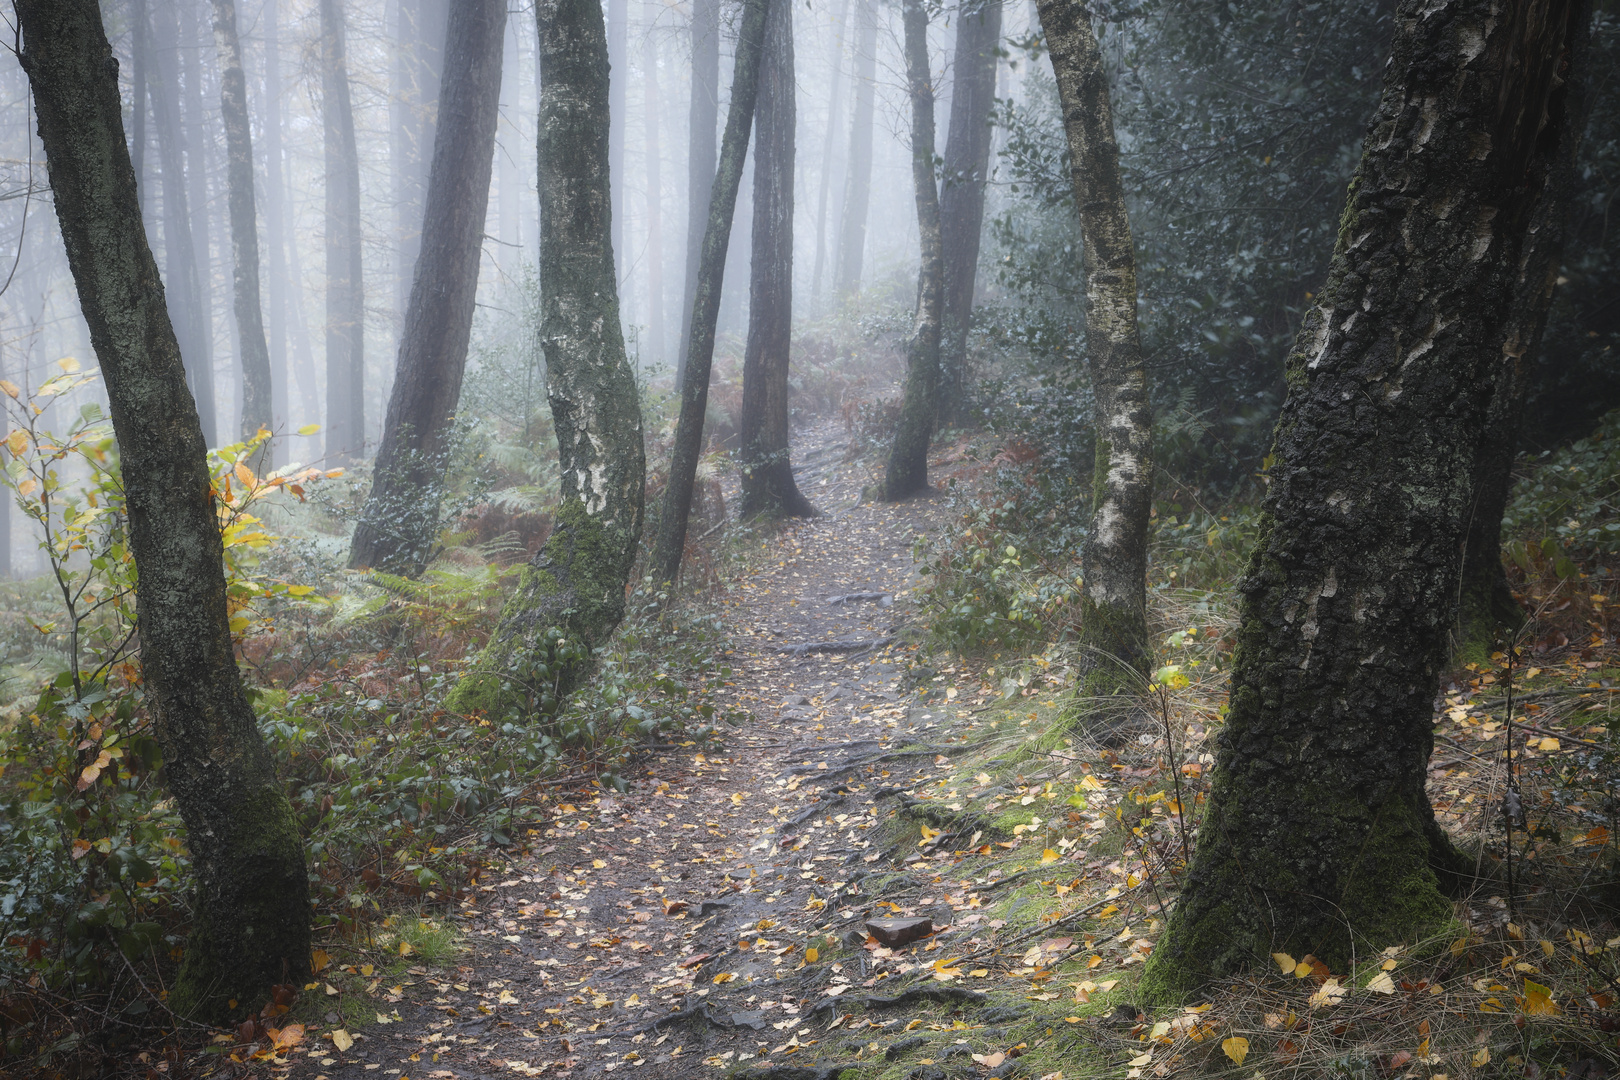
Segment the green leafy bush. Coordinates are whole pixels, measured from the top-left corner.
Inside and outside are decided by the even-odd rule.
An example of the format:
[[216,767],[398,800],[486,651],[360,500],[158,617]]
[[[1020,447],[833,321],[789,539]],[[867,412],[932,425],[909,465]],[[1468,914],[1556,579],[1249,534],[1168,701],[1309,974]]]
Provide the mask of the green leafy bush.
[[1521,566],[1527,565],[1526,541],[1552,544],[1575,554],[1613,554],[1620,551],[1620,409],[1606,415],[1591,435],[1558,450],[1540,454],[1531,460],[1529,470],[1516,484],[1504,516],[1504,535],[1513,539],[1508,546],[1509,552]]

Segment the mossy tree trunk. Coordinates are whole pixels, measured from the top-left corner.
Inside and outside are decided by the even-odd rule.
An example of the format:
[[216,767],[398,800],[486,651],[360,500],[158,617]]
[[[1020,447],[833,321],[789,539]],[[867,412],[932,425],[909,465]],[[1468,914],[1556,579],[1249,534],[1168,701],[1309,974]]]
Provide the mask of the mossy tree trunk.
[[941,195],[941,230],[945,264],[945,290],[941,354],[940,423],[958,422],[966,419],[967,343],[971,326],[993,129],[990,118],[994,102],[1001,30],[1002,0],[981,0],[965,5],[959,12],[952,98]]
[[327,418],[325,445],[328,457],[340,462],[358,462],[364,452],[364,302],[359,165],[346,54],[343,0],[319,0],[321,32],[322,116],[324,129]]
[[716,130],[720,92],[720,0],[693,0],[690,25],[691,81],[688,121],[688,208],[686,261],[682,313],[683,319],[675,377],[676,392],[684,392],[695,303],[701,271],[701,256],[711,215],[711,194],[716,175]]
[[[1558,155],[1536,160],[1526,182],[1538,195],[1520,260],[1510,318],[1503,334],[1499,358],[1501,387],[1492,399],[1474,469],[1474,490],[1463,563],[1454,659],[1485,662],[1500,639],[1517,631],[1526,621],[1504,572],[1501,540],[1503,518],[1510,494],[1526,398],[1559,274],[1578,170],[1579,150],[1591,101],[1584,63],[1572,64],[1566,78]],[[1575,43],[1576,58],[1585,57],[1588,26]]]
[[1095,456],[1092,516],[1082,551],[1083,586],[1080,605],[1081,693],[1091,710],[1107,708],[1109,698],[1132,696],[1142,687],[1150,656],[1146,619],[1147,548],[1152,492],[1152,420],[1137,322],[1137,290],[1133,243],[1124,198],[1106,71],[1085,0],[1040,0],[1038,10],[1053,64],[1071,158],[1071,177],[1080,219],[1086,287],[1086,349],[1094,400]]
[[658,581],[673,584],[678,581],[702,441],[725,264],[758,90],[768,0],[747,0],[739,32],[729,108],[717,172],[714,176],[691,310],[686,317],[690,337],[682,349],[687,371],[680,384],[681,402],[674,439],[669,481],[663,498],[653,568]]
[[460,395],[473,320],[492,169],[501,82],[507,9],[505,0],[463,0],[450,7],[436,133],[421,240],[385,426],[373,470],[373,483],[351,543],[350,564],[415,577],[425,569],[435,544],[454,415]]
[[645,459],[638,391],[621,333],[611,233],[607,43],[601,5],[595,0],[540,0],[536,7],[541,73],[538,149],[541,215],[542,344],[547,367],[547,388],[559,450],[562,489],[550,538],[528,563],[484,651],[447,700],[450,709],[543,718],[553,716],[589,669],[591,650],[605,641],[624,616],[626,590],[641,532],[644,506]]
[[919,229],[920,257],[917,303],[912,337],[908,344],[907,374],[902,407],[886,468],[882,495],[885,501],[898,501],[927,491],[927,457],[939,405],[940,351],[944,298],[944,266],[939,195],[934,170],[934,91],[927,48],[928,15],[923,0],[905,0],[902,12],[907,83],[912,113],[911,153],[915,203]]
[[17,0],[23,39],[22,63],[32,86],[63,239],[92,341],[105,376],[127,499],[131,547],[139,577],[137,599],[143,676],[165,756],[164,774],[185,820],[196,880],[195,923],[168,1003],[178,1012],[214,1022],[259,1009],[272,983],[304,983],[310,962],[310,913],[306,869],[296,823],[240,682],[229,629],[220,530],[206,464],[206,446],[138,206],[136,180],[124,135],[116,66],[96,0]]
[[818,513],[796,486],[790,456],[789,372],[792,323],[795,123],[795,85],[792,10],[787,4],[772,4],[766,20],[764,52],[754,119],[756,126],[749,324],[744,356],[740,427],[742,486],[739,511],[745,516],[808,517]]
[[1228,722],[1220,738],[1214,782],[1187,886],[1145,973],[1148,993],[1169,997],[1233,973],[1274,950],[1316,955],[1338,971],[1392,943],[1413,942],[1443,927],[1452,912],[1441,886],[1460,861],[1433,816],[1425,788],[1434,696],[1453,619],[1477,453],[1493,397],[1503,390],[1501,352],[1535,193],[1526,181],[1558,147],[1570,52],[1589,13],[1584,0],[1530,0],[1507,8],[1494,0],[1401,0],[1392,57],[1350,193],[1328,282],[1315,299],[1290,356],[1260,537],[1244,585]]

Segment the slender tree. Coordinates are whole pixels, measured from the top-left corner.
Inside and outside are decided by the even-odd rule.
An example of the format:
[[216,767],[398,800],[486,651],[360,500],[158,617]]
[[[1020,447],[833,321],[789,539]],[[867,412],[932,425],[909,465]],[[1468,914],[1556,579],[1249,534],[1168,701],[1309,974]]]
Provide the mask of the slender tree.
[[[627,217],[625,198],[626,176],[624,169],[626,105],[629,79],[628,52],[628,18],[629,0],[607,0],[607,40],[610,87],[608,110],[610,115],[609,170],[612,187],[612,244],[617,260],[627,259],[624,228]],[[621,265],[617,271],[622,274],[625,268]]]
[[829,89],[828,94],[828,122],[823,148],[821,173],[818,183],[815,254],[811,283],[811,305],[813,311],[821,311],[822,282],[826,258],[828,207],[834,169],[835,150],[840,131],[843,58],[850,0],[842,0],[834,24],[828,66]]
[[220,61],[221,105],[227,142],[227,180],[233,255],[234,308],[240,342],[243,387],[240,431],[244,439],[250,439],[261,428],[269,429],[273,422],[271,407],[271,369],[263,322],[260,293],[258,232],[254,190],[254,165],[241,49],[237,31],[235,0],[213,0],[213,30]]
[[1137,323],[1137,291],[1133,244],[1125,203],[1106,72],[1085,0],[1041,0],[1039,13],[1057,84],[1070,156],[1071,180],[1080,217],[1086,290],[1086,345],[1096,439],[1092,518],[1082,549],[1083,586],[1081,599],[1082,697],[1094,703],[1139,689],[1150,658],[1146,618],[1146,576],[1152,476],[1151,413]]
[[884,478],[883,497],[887,502],[904,499],[927,491],[927,456],[936,418],[944,292],[944,266],[941,231],[941,212],[934,168],[934,88],[927,47],[928,15],[923,0],[905,0],[903,7],[904,42],[908,90],[912,111],[912,169],[921,253],[914,329],[908,347],[907,375],[902,407]]
[[991,116],[994,103],[1001,31],[1001,0],[968,0],[958,15],[952,99],[941,196],[941,222],[945,284],[941,364],[940,419],[961,420],[965,396],[967,340],[971,325],[993,131]]
[[[214,265],[213,250],[214,203],[210,183],[217,171],[212,166],[218,139],[215,117],[203,88],[205,73],[202,55],[205,45],[206,5],[194,0],[175,0],[169,6],[175,9],[178,24],[177,47],[178,70],[182,72],[180,101],[188,201],[199,286],[201,348],[196,367],[208,375],[208,401],[199,403],[199,411],[205,419],[204,432],[209,441],[227,442],[234,438],[235,425],[219,418],[221,372],[216,362]],[[226,390],[227,412],[234,412],[230,405],[231,393]],[[233,374],[227,364],[225,380],[230,383]]]
[[701,255],[711,214],[711,190],[715,175],[716,133],[719,92],[720,0],[693,0],[690,28],[692,65],[688,139],[688,215],[681,333],[675,383],[677,389],[684,388],[695,299],[699,285]]
[[[281,84],[278,0],[264,0],[259,19],[263,44],[263,83],[259,94],[264,176],[265,266],[265,293],[268,328],[268,353],[272,374],[272,430],[284,435],[290,425],[292,376],[287,334],[288,308],[286,290],[287,268],[284,241],[281,124]],[[271,444],[271,465],[278,466],[287,463],[287,448],[280,438]]]
[[674,440],[669,480],[665,489],[654,556],[654,569],[659,581],[673,584],[678,580],[701,448],[724,272],[734,214],[757,100],[768,0],[746,0],[737,46],[729,107],[718,170],[714,179],[693,304],[689,319],[692,339],[683,351],[688,357],[687,378],[681,382],[681,404]]
[[1144,975],[1148,991],[1164,998],[1228,975],[1276,950],[1315,955],[1337,971],[1392,944],[1419,940],[1454,917],[1443,880],[1466,868],[1435,819],[1426,791],[1434,699],[1454,614],[1476,462],[1492,398],[1503,391],[1501,352],[1538,185],[1525,182],[1569,139],[1567,87],[1591,8],[1585,0],[1533,0],[1505,7],[1494,0],[1402,0],[1396,11],[1393,53],[1352,185],[1327,283],[1313,300],[1288,361],[1288,394],[1277,422],[1271,482],[1243,596],[1228,720],[1218,748],[1214,783],[1187,885]]
[[536,11],[542,76],[538,144],[541,213],[542,345],[545,354],[547,386],[560,459],[561,491],[551,536],[526,566],[481,656],[448,698],[447,707],[461,711],[482,710],[488,715],[552,715],[589,669],[591,649],[605,641],[623,617],[626,589],[640,539],[644,507],[645,461],[638,390],[621,334],[611,235],[607,42],[599,0],[538,0]]
[[459,397],[472,327],[489,194],[502,78],[507,0],[458,0],[449,14],[435,145],[419,256],[382,439],[374,464],[373,484],[352,539],[350,565],[415,576],[425,569],[435,541],[453,417]]
[[132,163],[137,182],[138,195],[144,222],[149,209],[146,191],[145,157],[148,146],[146,124],[148,105],[148,74],[150,46],[150,26],[146,0],[130,0],[129,8],[132,97],[130,130]]
[[241,684],[231,641],[219,527],[206,464],[206,446],[165,304],[163,288],[141,224],[135,177],[125,140],[116,70],[96,0],[15,0],[24,43],[20,58],[32,85],[64,243],[97,356],[105,375],[127,499],[130,542],[139,576],[137,599],[143,679],[165,757],[164,773],[183,816],[196,879],[195,921],[167,1003],[179,1013],[215,1021],[257,1011],[271,984],[307,979],[310,953],[310,913],[306,870],[297,826]]
[[846,302],[860,290],[870,197],[877,41],[877,0],[858,0],[857,17],[859,32],[855,57],[854,104],[834,282],[836,295]]
[[742,483],[740,510],[745,516],[810,517],[817,512],[797,487],[790,461],[789,374],[793,288],[793,237],[795,106],[794,46],[791,4],[773,5],[766,21],[763,59],[754,119],[756,129],[749,323],[744,355],[740,428]]
[[646,189],[645,194],[647,237],[648,326],[647,359],[657,362],[663,359],[665,344],[663,283],[662,191],[659,128],[661,101],[658,82],[658,54],[655,17],[662,4],[657,0],[646,0],[643,7],[646,18],[642,41],[643,95],[643,123]]
[[364,449],[364,304],[359,167],[346,54],[343,0],[319,0],[321,31],[322,112],[324,129],[327,417],[326,456],[338,461],[359,461]]
[[395,41],[390,66],[390,192],[394,212],[395,272],[395,309],[403,315],[408,303],[421,243],[426,188],[436,134],[436,114],[448,13],[446,0],[393,0]]

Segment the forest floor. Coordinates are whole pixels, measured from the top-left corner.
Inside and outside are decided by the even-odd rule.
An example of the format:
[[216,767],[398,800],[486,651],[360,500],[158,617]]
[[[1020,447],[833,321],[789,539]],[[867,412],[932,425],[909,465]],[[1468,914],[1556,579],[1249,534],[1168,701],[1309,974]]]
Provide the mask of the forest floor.
[[[1366,971],[1332,973],[1315,957],[1289,958],[1203,1004],[1156,1018],[1139,1014],[1132,991],[1180,873],[1180,806],[1196,806],[1206,786],[1233,628],[1221,603],[1159,593],[1156,632],[1190,628],[1178,655],[1195,683],[1100,744],[1062,727],[1061,668],[1041,656],[997,669],[995,660],[920,663],[915,538],[954,525],[942,496],[889,507],[860,500],[871,475],[845,454],[841,430],[822,425],[799,448],[800,483],[825,515],[760,532],[719,592],[734,643],[732,701],[752,717],[720,742],[650,747],[624,769],[628,792],[583,788],[517,848],[498,854],[454,912],[396,916],[394,945],[323,969],[293,1013],[303,1024],[285,1046],[237,1046],[220,1034],[204,1075],[305,1080],[746,1076],[755,1080],[949,1080],[956,1077],[1135,1077],[1282,1066],[1295,1075],[1466,1077],[1530,1053],[1525,1016],[1594,1067],[1615,1002],[1603,992],[1604,939],[1614,928],[1578,909],[1568,868],[1588,880],[1610,849],[1600,798],[1581,794],[1582,757],[1612,713],[1616,654],[1601,600],[1588,638],[1557,630],[1528,645],[1540,658],[1527,677],[1535,730],[1513,734],[1524,804],[1542,815],[1532,841],[1521,835],[1516,895],[1482,854],[1484,879],[1438,947],[1392,950]],[[1500,675],[1462,671],[1440,694],[1430,796],[1452,833],[1489,853],[1505,772]],[[935,478],[977,469],[960,448],[944,447]]]

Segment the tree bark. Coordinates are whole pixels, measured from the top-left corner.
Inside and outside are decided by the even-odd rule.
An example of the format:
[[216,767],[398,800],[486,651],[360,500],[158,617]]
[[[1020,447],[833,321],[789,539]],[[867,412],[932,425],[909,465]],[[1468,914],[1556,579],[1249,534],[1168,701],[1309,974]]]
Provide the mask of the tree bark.
[[436,114],[447,19],[447,0],[395,0],[396,14],[395,43],[390,74],[390,186],[394,209],[395,255],[395,308],[400,314],[402,328],[421,245],[426,186],[436,134]]
[[219,527],[206,464],[207,450],[164,301],[163,288],[141,224],[133,169],[125,141],[116,70],[96,0],[16,0],[23,37],[22,63],[32,83],[63,238],[82,307],[106,381],[126,492],[131,546],[139,576],[137,595],[143,677],[165,756],[164,773],[184,818],[196,876],[196,920],[167,1003],[179,1013],[215,1021],[258,1011],[272,982],[303,983],[309,972],[310,940],[307,877],[298,829],[242,687],[232,651]]
[[449,709],[544,719],[554,715],[590,668],[591,649],[605,642],[623,616],[626,589],[640,538],[644,505],[645,461],[638,391],[620,329],[611,233],[607,44],[599,0],[540,0],[536,8],[542,76],[538,147],[541,212],[542,346],[561,471],[561,492],[551,537],[529,562],[484,651],[447,700]]
[[1133,244],[1125,203],[1106,72],[1085,1],[1041,0],[1039,12],[1057,83],[1071,161],[1071,177],[1080,219],[1086,287],[1086,340],[1088,369],[1093,392],[1096,440],[1092,517],[1082,549],[1083,588],[1081,598],[1082,698],[1094,702],[1139,691],[1150,659],[1145,594],[1152,472],[1151,413],[1137,323],[1137,290]]
[[756,105],[769,0],[746,0],[737,46],[729,107],[718,169],[714,181],[695,285],[693,308],[687,319],[692,339],[682,351],[688,358],[687,377],[680,383],[681,403],[673,444],[669,480],[665,490],[654,557],[656,580],[673,585],[678,582],[702,441],[722,287],[732,225]]
[[260,109],[264,135],[262,143],[265,175],[266,279],[269,360],[272,374],[272,428],[279,436],[271,445],[270,465],[285,465],[290,458],[284,438],[291,424],[291,368],[287,334],[288,308],[286,289],[287,272],[282,207],[284,192],[281,167],[280,95],[281,81],[277,0],[264,0],[260,16],[264,46],[264,69]]
[[904,40],[908,89],[912,110],[912,169],[921,253],[914,332],[908,346],[908,364],[903,403],[884,478],[883,500],[897,501],[928,491],[927,456],[938,409],[941,334],[945,283],[939,195],[934,172],[934,90],[927,48],[928,16],[923,0],[905,0],[903,7]]
[[643,7],[646,17],[643,41],[643,127],[646,164],[646,189],[645,198],[647,231],[648,339],[645,359],[653,363],[660,363],[664,357],[665,339],[663,281],[662,206],[659,119],[661,100],[658,87],[658,56],[655,20],[660,3],[656,0],[647,0]]
[[[611,243],[617,260],[625,260],[627,250],[624,230],[627,214],[625,199],[626,181],[624,166],[626,109],[629,72],[627,55],[628,43],[628,0],[607,0],[607,58],[610,82],[608,107],[610,127],[608,167],[612,189],[611,213],[612,217]],[[624,268],[618,267],[617,273],[622,273]]]
[[364,451],[364,303],[359,168],[346,55],[343,0],[319,0],[321,31],[322,110],[324,134],[325,192],[326,328],[327,409],[326,454],[337,462],[357,462]]
[[416,577],[425,569],[435,545],[454,413],[458,403],[472,326],[492,172],[503,63],[507,0],[458,0],[449,13],[435,145],[426,202],[422,239],[384,430],[373,468],[373,483],[351,543],[350,566]]
[[675,380],[677,393],[684,390],[697,293],[700,286],[700,263],[711,213],[711,192],[716,173],[715,161],[719,90],[720,0],[693,0],[691,25],[692,87],[689,106],[688,185],[688,217],[681,335]]
[[1228,720],[1219,742],[1214,783],[1187,886],[1144,976],[1147,991],[1164,998],[1226,976],[1276,950],[1316,955],[1336,971],[1393,943],[1421,941],[1452,918],[1441,879],[1465,868],[1435,819],[1425,789],[1435,691],[1453,621],[1478,449],[1493,397],[1502,391],[1504,337],[1537,191],[1526,181],[1562,148],[1569,64],[1591,10],[1585,0],[1531,0],[1506,7],[1495,0],[1402,0],[1396,12],[1394,50],[1343,217],[1328,282],[1312,303],[1287,364],[1289,392],[1278,420],[1270,488],[1243,593]]
[[843,301],[851,300],[860,290],[870,195],[877,39],[877,8],[875,0],[858,0],[857,15],[859,34],[855,59],[854,104],[834,283],[836,296]]
[[826,258],[828,209],[835,158],[835,147],[840,133],[842,77],[844,38],[848,22],[850,0],[842,0],[833,28],[833,41],[828,64],[830,87],[828,94],[828,120],[823,149],[821,174],[818,183],[816,219],[816,243],[812,277],[811,306],[813,315],[819,315],[822,309],[822,282]]
[[772,5],[766,21],[762,66],[754,120],[756,126],[749,325],[744,355],[740,427],[742,486],[739,511],[745,516],[806,517],[818,513],[797,488],[791,467],[788,392],[792,319],[795,104],[794,48],[791,5]]
[[145,0],[131,0],[129,10],[132,90],[131,125],[131,145],[132,165],[137,183],[137,192],[144,223],[148,210],[145,162],[148,140],[146,121],[148,106],[148,82],[147,69],[149,64],[150,42],[149,18]]
[[270,429],[273,422],[271,407],[271,370],[261,308],[257,222],[254,188],[254,165],[241,49],[237,31],[235,0],[212,0],[215,40],[221,67],[221,106],[227,141],[227,181],[233,255],[234,308],[240,342],[243,388],[240,433],[244,441],[252,439],[260,428]]
[[1001,0],[981,0],[977,7],[966,7],[958,16],[952,103],[941,196],[941,222],[945,281],[940,394],[941,420],[958,421],[964,418],[967,340],[971,325],[993,130],[991,116],[994,103],[1001,27]]

